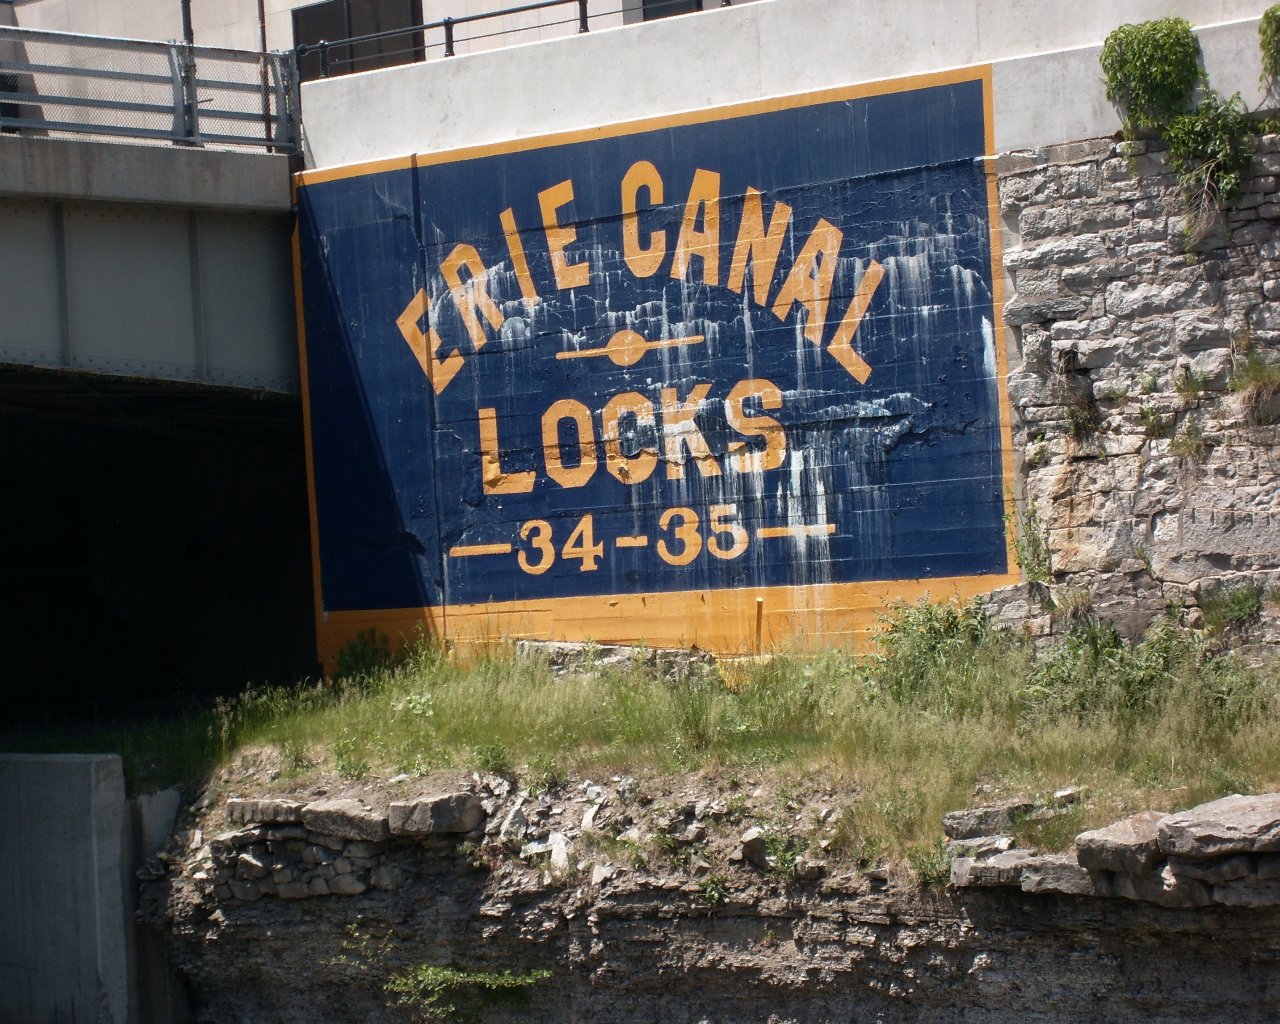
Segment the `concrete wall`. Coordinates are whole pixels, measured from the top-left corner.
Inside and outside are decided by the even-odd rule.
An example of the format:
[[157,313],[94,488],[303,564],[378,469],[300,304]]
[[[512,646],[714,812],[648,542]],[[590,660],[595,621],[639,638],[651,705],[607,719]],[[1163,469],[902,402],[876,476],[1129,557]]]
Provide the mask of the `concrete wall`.
[[1120,120],[1104,95],[1097,58],[1102,41],[1120,23],[1178,14],[1205,28],[1200,33],[1212,82],[1224,95],[1239,90],[1251,106],[1259,101],[1256,19],[1268,5],[1262,0],[1133,0],[1119,13],[1113,4],[1092,0],[1067,6],[1015,5],[989,0],[923,0],[910,4],[853,5],[845,0],[766,0],[756,3],[531,45],[307,84],[302,93],[310,166],[329,167],[420,152],[434,152],[939,70],[994,62],[996,150],[1030,147],[1116,132]]
[[7,823],[0,840],[0,1015],[5,1024],[126,1024],[130,1019],[127,899],[124,886],[126,843],[124,785],[120,759],[113,755],[20,756],[0,754],[0,816]]

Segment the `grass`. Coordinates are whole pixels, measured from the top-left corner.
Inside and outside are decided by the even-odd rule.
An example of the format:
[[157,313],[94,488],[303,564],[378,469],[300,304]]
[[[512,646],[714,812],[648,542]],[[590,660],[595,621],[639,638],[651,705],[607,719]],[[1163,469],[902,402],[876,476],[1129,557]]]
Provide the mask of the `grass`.
[[1266,360],[1257,348],[1250,347],[1231,375],[1229,382],[1229,389],[1239,396],[1247,422],[1256,426],[1265,425],[1272,421],[1269,406],[1276,395],[1280,393],[1280,362]]
[[[161,728],[101,734],[95,742],[123,752],[134,788],[164,777],[193,781],[247,748],[274,746],[292,786],[316,771],[363,779],[463,766],[523,775],[528,785],[546,788],[612,771],[653,773],[708,772],[724,777],[765,772],[780,785],[803,785],[821,777],[841,794],[832,853],[870,862],[909,856],[927,865],[943,812],[972,804],[976,787],[993,794],[1044,796],[1067,784],[1089,786],[1090,802],[1069,825],[1089,828],[1141,807],[1187,806],[1234,791],[1280,789],[1280,679],[1275,668],[1252,669],[1168,620],[1158,621],[1140,643],[1130,644],[1086,616],[1067,637],[1038,655],[1019,635],[993,627],[977,606],[900,605],[887,614],[876,653],[856,657],[842,650],[805,658],[783,654],[735,665],[732,686],[710,665],[666,675],[644,668],[593,667],[558,676],[544,659],[497,646],[464,659],[422,643],[400,665],[376,667],[328,683],[252,688],[204,713],[190,713]],[[1233,593],[1222,615],[1237,624],[1256,612],[1257,595]]]

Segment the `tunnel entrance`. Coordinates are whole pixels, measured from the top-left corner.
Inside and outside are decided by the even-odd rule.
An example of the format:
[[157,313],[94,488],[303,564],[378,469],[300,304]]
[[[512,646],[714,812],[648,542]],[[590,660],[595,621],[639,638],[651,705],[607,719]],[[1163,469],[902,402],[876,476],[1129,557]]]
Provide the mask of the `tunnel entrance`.
[[185,699],[238,692],[248,681],[286,683],[316,672],[301,404],[298,398],[182,384],[0,366],[0,525],[6,549],[0,572],[8,613],[0,617],[0,633],[10,706],[22,720],[160,713],[181,706]]

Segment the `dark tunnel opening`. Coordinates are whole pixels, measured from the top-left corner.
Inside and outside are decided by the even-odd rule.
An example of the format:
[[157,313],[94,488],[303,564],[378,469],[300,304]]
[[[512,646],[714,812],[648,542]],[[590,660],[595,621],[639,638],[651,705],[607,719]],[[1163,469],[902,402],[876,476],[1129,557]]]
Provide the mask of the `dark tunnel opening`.
[[8,700],[19,721],[86,719],[172,712],[191,702],[238,692],[249,682],[287,683],[316,673],[301,401],[294,397],[125,378],[0,367],[0,526],[6,549],[0,572],[7,610],[0,627]]

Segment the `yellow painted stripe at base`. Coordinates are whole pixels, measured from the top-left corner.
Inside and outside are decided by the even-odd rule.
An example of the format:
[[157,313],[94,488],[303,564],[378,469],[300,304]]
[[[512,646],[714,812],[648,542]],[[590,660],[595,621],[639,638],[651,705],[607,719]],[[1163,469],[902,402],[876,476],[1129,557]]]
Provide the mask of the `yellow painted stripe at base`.
[[756,530],[757,537],[761,539],[768,539],[790,537],[828,536],[835,533],[835,524],[822,524],[770,527],[762,527]]
[[499,543],[464,545],[457,545],[450,548],[448,554],[452,557],[465,557],[491,555],[510,554],[514,548],[511,542],[501,542]]
[[828,585],[559,598],[546,600],[449,606],[446,619],[441,609],[415,608],[325,613],[321,627],[320,658],[330,670],[342,645],[372,626],[398,642],[411,642],[419,633],[461,643],[495,644],[518,639],[582,641],[674,647],[696,646],[715,653],[728,654],[841,647],[862,650],[888,605],[896,601],[914,602],[922,599],[963,601],[1018,581],[1016,574]]

